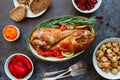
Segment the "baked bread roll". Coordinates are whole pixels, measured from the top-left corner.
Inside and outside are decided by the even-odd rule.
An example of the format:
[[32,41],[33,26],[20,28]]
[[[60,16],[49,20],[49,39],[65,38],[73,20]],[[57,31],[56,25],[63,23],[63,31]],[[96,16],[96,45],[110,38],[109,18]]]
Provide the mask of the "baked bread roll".
[[24,4],[28,5],[30,1],[31,0],[17,0],[20,4]]
[[32,0],[29,5],[30,8],[33,13],[38,13],[47,8],[51,5],[51,0]]
[[19,21],[23,20],[26,16],[27,10],[26,11],[26,6],[22,4],[22,5],[19,6],[11,10],[9,13],[10,18],[15,21]]

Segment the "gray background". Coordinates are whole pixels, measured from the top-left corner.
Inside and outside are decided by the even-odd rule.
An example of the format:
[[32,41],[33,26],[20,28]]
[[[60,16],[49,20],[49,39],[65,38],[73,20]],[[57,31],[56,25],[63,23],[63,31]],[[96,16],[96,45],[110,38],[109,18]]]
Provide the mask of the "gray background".
[[[41,80],[40,76],[41,74],[42,73],[50,71],[54,71],[63,69],[67,68],[72,64],[81,60],[82,60],[86,61],[89,67],[89,74],[85,76],[70,77],[61,80],[106,80],[100,76],[95,70],[92,63],[92,58],[93,52],[97,44],[101,41],[107,38],[112,37],[116,37],[114,36],[120,37],[120,0],[103,0],[102,4],[98,10],[93,13],[89,14],[83,14],[77,11],[73,6],[71,0],[52,0],[52,4],[51,6],[43,15],[33,19],[27,18],[21,22],[15,22],[10,19],[8,14],[11,9],[14,8],[13,1],[11,0],[0,0],[0,80],[9,80],[4,71],[4,64],[7,57],[14,53],[15,53],[19,52],[27,55],[32,59],[35,68],[32,77],[28,80]],[[101,24],[97,21],[96,22],[94,25],[95,25],[97,32],[96,39],[92,46],[86,51],[84,53],[73,59],[65,62],[60,63],[56,63],[48,62],[41,61],[32,56],[31,52],[28,51],[27,47],[26,40],[29,35],[29,34],[36,25],[42,21],[55,16],[61,16],[64,15],[74,15],[90,17],[95,16],[103,16],[104,18],[104,22],[105,23]],[[20,37],[17,41],[13,42],[8,42],[3,38],[2,33],[3,28],[7,25],[11,25],[10,24],[17,26],[20,29],[21,33]],[[108,22],[111,24],[108,26],[104,25]]]

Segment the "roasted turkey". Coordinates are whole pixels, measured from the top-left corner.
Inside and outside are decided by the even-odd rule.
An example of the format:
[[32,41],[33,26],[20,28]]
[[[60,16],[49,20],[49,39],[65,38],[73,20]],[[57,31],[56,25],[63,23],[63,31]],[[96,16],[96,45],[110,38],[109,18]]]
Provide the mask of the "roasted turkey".
[[58,28],[48,28],[44,27],[37,29],[35,29],[32,33],[30,37],[30,42],[31,44],[36,50],[41,49],[44,51],[48,51],[56,49],[62,51],[67,51],[72,52],[85,50],[86,49],[91,45],[95,38],[95,36],[94,32],[90,30],[90,29],[85,26],[86,27],[81,26],[81,27],[79,26],[77,26],[75,27],[71,29],[72,28],[67,28],[67,29],[63,31]]

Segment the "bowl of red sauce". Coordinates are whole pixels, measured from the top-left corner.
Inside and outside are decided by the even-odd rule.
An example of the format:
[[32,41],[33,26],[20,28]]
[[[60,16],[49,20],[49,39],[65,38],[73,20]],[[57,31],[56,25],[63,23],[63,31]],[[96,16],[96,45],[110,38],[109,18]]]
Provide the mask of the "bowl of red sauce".
[[75,8],[76,9],[80,12],[85,13],[91,13],[97,10],[100,6],[102,2],[102,0],[72,0],[73,5]]
[[8,41],[14,41],[18,39],[20,35],[20,31],[19,30],[16,26],[12,25],[7,25],[3,30],[3,37]]
[[28,80],[31,76],[33,73],[34,68],[33,64],[31,60],[28,56],[25,55],[20,53],[15,53],[17,54],[12,54],[12,55],[8,57],[5,63],[4,67],[6,75],[12,80]]

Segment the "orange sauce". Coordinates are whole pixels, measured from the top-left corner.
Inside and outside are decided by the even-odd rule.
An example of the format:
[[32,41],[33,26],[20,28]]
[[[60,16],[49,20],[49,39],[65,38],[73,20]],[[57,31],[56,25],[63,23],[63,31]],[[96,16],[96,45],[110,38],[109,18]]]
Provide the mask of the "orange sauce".
[[6,38],[10,40],[12,40],[16,38],[18,34],[18,32],[16,28],[11,25],[5,28],[3,33]]

